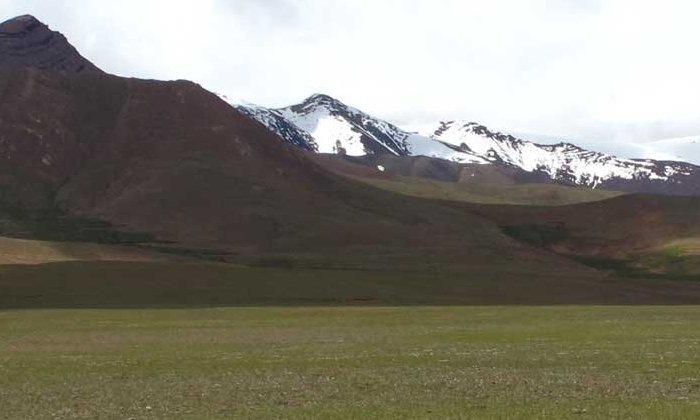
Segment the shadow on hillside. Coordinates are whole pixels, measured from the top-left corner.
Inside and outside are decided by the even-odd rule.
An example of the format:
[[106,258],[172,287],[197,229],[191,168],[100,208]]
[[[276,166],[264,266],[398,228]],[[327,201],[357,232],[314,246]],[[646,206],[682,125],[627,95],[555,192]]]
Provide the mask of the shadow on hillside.
[[0,309],[50,308],[125,308],[170,307],[386,305],[496,305],[633,304],[700,304],[700,284],[693,282],[612,278],[569,278],[538,273],[516,273],[493,269],[488,272],[440,272],[320,269],[264,268],[212,263],[174,263],[68,262],[31,266],[0,266]]

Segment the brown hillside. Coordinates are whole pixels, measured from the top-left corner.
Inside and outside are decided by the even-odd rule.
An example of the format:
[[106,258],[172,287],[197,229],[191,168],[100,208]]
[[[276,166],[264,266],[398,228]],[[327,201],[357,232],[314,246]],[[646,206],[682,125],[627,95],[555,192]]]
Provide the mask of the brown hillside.
[[69,76],[29,69],[0,76],[0,133],[0,189],[4,203],[26,209],[60,208],[72,215],[106,220],[124,230],[147,233],[181,247],[225,250],[244,259],[279,254],[287,259],[358,265],[455,266],[490,265],[494,258],[512,260],[512,270],[556,262],[565,270],[589,272],[578,265],[534,250],[509,238],[484,218],[429,202],[383,192],[333,174],[314,163],[301,152],[283,144],[263,126],[241,114],[214,95],[192,83],[130,80],[104,75]]

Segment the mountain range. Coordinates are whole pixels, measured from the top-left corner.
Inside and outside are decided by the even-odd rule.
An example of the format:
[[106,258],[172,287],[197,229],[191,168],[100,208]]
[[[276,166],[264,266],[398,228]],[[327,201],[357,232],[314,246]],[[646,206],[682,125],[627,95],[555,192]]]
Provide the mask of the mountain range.
[[330,153],[354,156],[373,154],[392,154],[398,156],[427,156],[464,164],[492,165],[503,170],[514,168],[530,175],[522,177],[532,181],[546,178],[558,184],[636,192],[688,195],[700,194],[700,167],[689,163],[640,159],[625,159],[589,150],[565,142],[549,145],[538,144],[492,130],[476,122],[460,121],[443,121],[435,124],[433,128],[421,133],[408,132],[388,122],[378,119],[327,95],[315,94],[299,104],[279,109],[272,109],[246,104],[234,104],[237,109],[261,122],[287,143],[320,153]]
[[[699,275],[700,197],[675,197],[670,195],[700,195],[699,168],[687,163],[621,159],[566,144],[537,145],[471,122],[444,121],[425,133],[411,133],[325,95],[314,95],[300,104],[278,109],[231,103],[193,82],[130,79],[107,74],[79,54],[64,37],[28,15],[0,24],[0,235],[53,241],[70,240],[118,243],[181,257],[287,268],[303,267],[405,273],[451,272],[450,294],[481,294],[496,302],[504,282],[526,294],[536,285],[569,297],[606,287],[629,298],[627,286],[634,279],[658,276],[684,280]],[[387,285],[397,294],[411,283]],[[664,193],[670,196],[628,194],[624,191]]]
[[[104,221],[120,232],[149,238],[150,246],[182,250],[211,250],[235,260],[293,260],[298,265],[309,259],[327,264],[382,266],[400,264],[408,267],[418,261],[408,256],[419,252],[434,263],[463,265],[461,253],[468,248],[474,256],[496,248],[527,265],[554,258],[500,234],[498,227],[473,214],[395,194],[389,194],[341,176],[315,162],[311,153],[285,144],[266,127],[194,83],[183,81],[167,82],[131,79],[64,66],[60,60],[39,68],[31,62],[32,53],[26,52],[23,63],[0,72],[0,206],[10,215],[4,226],[21,225],[31,232],[35,214],[45,226],[47,216]],[[35,31],[45,32],[46,26],[23,16],[3,26],[5,33],[31,35]],[[42,49],[35,60],[43,65],[46,51]],[[72,57],[73,62],[88,61],[80,57]],[[11,215],[30,215],[20,220]],[[57,51],[70,50],[57,44]]]

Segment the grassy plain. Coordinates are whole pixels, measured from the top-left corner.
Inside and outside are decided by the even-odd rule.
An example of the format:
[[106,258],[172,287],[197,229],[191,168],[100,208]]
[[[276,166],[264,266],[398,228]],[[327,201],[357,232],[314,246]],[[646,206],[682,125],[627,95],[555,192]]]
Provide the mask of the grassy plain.
[[660,419],[697,418],[700,414],[700,309],[696,307],[632,306],[478,307],[369,307],[146,309],[7,310],[0,312],[0,411],[5,419],[63,419],[356,418],[551,418],[564,419],[651,418]]

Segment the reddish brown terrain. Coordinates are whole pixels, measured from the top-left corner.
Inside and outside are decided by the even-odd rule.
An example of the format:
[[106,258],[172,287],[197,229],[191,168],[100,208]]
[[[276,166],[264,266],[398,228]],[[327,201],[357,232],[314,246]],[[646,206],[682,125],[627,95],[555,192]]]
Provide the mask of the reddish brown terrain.
[[[72,49],[64,46],[60,34],[52,33],[44,50],[29,42],[26,52],[16,46],[0,55],[0,235],[52,240],[82,240],[133,244],[197,258],[212,255],[221,260],[280,267],[325,267],[462,273],[459,278],[487,282],[493,302],[499,287],[520,288],[532,282],[560,283],[561,290],[587,290],[610,280],[610,271],[572,257],[593,255],[618,259],[620,247],[635,245],[650,237],[671,239],[697,234],[697,199],[626,197],[590,204],[556,208],[509,206],[480,206],[410,197],[374,188],[338,173],[360,170],[360,177],[376,170],[347,162],[345,170],[329,170],[330,159],[320,164],[317,158],[284,143],[265,127],[196,84],[188,81],[164,82],[121,78],[93,69]],[[2,25],[3,33],[28,34],[47,28],[25,17]],[[434,163],[417,159],[407,170],[412,174],[439,171]],[[67,58],[54,61],[43,59],[65,53]],[[629,234],[643,227],[647,233]],[[677,223],[677,212],[686,217]]]
[[[302,152],[283,143],[259,123],[243,115],[211,93],[188,81],[166,82],[126,79],[104,74],[76,74],[38,69],[30,65],[1,73],[0,128],[0,198],[6,207],[29,211],[48,211],[109,222],[119,230],[146,234],[154,240],[189,249],[214,249],[235,256],[284,256],[285,260],[324,260],[323,264],[362,265],[405,263],[411,266],[444,263],[462,265],[478,257],[498,253],[531,265],[553,258],[512,240],[481,217],[423,201],[383,192],[343,178],[317,165]],[[576,270],[577,264],[561,261]]]

